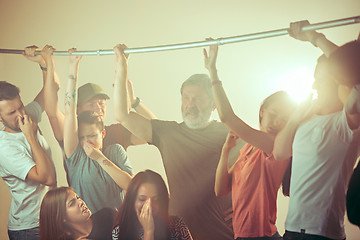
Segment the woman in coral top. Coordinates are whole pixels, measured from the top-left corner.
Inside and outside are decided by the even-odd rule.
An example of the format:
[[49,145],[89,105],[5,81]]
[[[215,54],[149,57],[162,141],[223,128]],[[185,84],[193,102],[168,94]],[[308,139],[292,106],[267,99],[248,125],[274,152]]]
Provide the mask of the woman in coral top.
[[[277,211],[276,204],[278,190],[289,164],[289,160],[281,161],[276,161],[272,154],[275,135],[283,128],[295,106],[295,104],[287,93],[283,91],[276,92],[265,99],[262,104],[259,112],[260,130],[256,130],[248,125],[235,115],[218,77],[216,68],[217,46],[210,46],[209,55],[204,48],[205,66],[209,71],[212,82],[211,84],[216,106],[221,120],[230,130],[229,134],[223,147],[221,157],[216,171],[215,192],[217,196],[223,196],[232,193],[234,238],[238,240],[247,239],[282,239],[278,232],[275,224]],[[241,150],[237,161],[228,171],[228,159],[230,150],[235,146],[237,138],[243,139],[247,143]]]

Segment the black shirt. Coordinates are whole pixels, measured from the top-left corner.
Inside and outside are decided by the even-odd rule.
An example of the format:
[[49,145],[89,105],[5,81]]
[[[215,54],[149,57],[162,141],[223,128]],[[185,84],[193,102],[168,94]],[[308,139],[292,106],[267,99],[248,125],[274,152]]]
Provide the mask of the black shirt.
[[88,236],[87,238],[89,239],[98,240],[111,240],[112,238],[111,234],[115,216],[116,211],[114,209],[110,208],[103,208],[92,215],[91,218],[93,225],[92,231],[91,232]]

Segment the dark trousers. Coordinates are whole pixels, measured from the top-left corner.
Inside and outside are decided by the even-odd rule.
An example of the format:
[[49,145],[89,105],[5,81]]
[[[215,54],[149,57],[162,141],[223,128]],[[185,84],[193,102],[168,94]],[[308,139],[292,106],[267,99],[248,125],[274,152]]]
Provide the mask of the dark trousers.
[[262,237],[254,237],[244,238],[240,238],[240,237],[235,240],[282,240],[283,238],[281,236],[277,231],[273,236],[269,237],[266,236]]
[[12,240],[39,240],[39,227],[37,227],[35,228],[22,230],[14,231],[8,230],[9,239]]
[[285,231],[285,233],[283,237],[284,240],[332,240],[332,239],[322,236],[318,235],[314,235],[310,234],[302,233],[287,231]]

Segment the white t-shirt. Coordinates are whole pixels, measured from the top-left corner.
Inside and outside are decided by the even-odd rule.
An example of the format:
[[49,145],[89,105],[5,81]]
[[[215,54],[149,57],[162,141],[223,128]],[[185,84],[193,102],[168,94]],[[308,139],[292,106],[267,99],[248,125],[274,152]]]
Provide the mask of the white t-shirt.
[[[41,184],[29,180],[25,181],[27,175],[30,169],[35,166],[30,146],[22,132],[16,133],[11,133],[5,132],[3,127],[0,131],[0,175],[9,187],[12,197],[8,222],[8,229],[14,231],[33,228],[39,226],[39,212],[42,199],[48,188]],[[34,121],[39,122],[41,118],[42,110],[39,104],[35,101],[26,106],[26,113],[31,116]],[[45,150],[49,157],[51,157],[51,152],[49,146],[42,135],[38,131],[37,135],[41,145]]]
[[353,169],[356,159],[346,157],[350,145],[354,136],[354,132],[348,127],[345,111],[340,111],[326,115],[314,115],[311,119],[300,125],[295,134],[293,145],[293,156],[290,191],[290,198],[289,209],[285,225],[286,230],[296,232],[319,235],[334,239],[345,239],[344,227],[345,197],[348,181]]

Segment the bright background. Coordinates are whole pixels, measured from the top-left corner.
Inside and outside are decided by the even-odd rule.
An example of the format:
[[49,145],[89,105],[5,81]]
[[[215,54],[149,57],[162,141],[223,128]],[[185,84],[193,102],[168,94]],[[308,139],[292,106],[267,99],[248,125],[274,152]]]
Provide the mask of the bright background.
[[[207,37],[219,38],[285,28],[292,22],[306,19],[314,23],[356,16],[360,13],[360,0],[305,0],[301,1],[281,0],[276,1],[254,0],[250,1],[240,0],[185,0],[179,1],[169,0],[147,1],[143,0],[121,1],[104,1],[66,0],[58,1],[0,0],[0,49],[22,49],[26,46],[34,44],[42,48],[46,44],[50,44],[60,50],[76,47],[80,50],[110,49],[118,43],[126,43],[130,48],[175,43],[179,43],[203,40]],[[259,105],[264,98],[275,91],[284,89],[302,97],[311,90],[312,76],[317,57],[322,54],[320,50],[307,43],[297,41],[287,36],[272,38],[220,46],[218,64],[219,75],[236,113],[252,126],[257,128]],[[182,82],[193,73],[206,73],[203,63],[202,48],[151,53],[134,54],[129,61],[129,75],[134,84],[136,94],[160,119],[181,121],[179,90]],[[18,86],[24,103],[30,102],[42,87],[42,80],[40,68],[20,55],[0,54],[0,80],[8,81]],[[93,82],[101,85],[111,97],[114,72],[114,55],[84,57],[80,65],[79,83]],[[165,176],[159,153],[155,147],[146,145],[128,148],[128,153],[133,165],[135,172],[150,168]],[[56,164],[58,186],[66,185],[60,150],[52,133],[45,113],[40,126],[53,151],[53,157]],[[360,24],[356,24],[319,31],[337,44],[341,45],[356,38],[360,30]],[[11,196],[6,184],[0,179],[0,239],[7,239],[7,219]],[[61,78],[60,103],[62,103],[68,67],[68,58],[63,56],[56,56],[56,69]],[[279,194],[277,225],[280,233],[284,233],[284,225],[289,200]],[[360,230],[346,221],[347,240],[359,239]],[[114,123],[112,112],[112,104],[111,99],[108,103],[107,124]],[[215,112],[213,118],[218,119]]]

